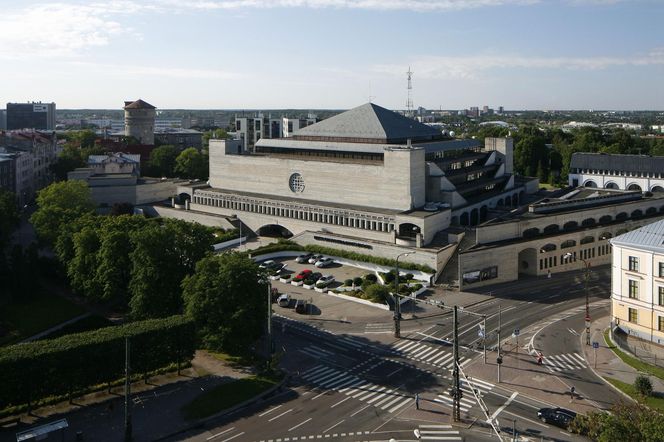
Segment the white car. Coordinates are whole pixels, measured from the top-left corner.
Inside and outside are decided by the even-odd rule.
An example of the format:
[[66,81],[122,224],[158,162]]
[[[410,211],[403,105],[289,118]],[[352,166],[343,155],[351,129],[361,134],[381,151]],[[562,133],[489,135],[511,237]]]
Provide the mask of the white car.
[[259,268],[263,269],[274,268],[272,267],[276,265],[276,262],[273,260],[266,260],[259,265]]
[[277,302],[277,304],[281,307],[289,307],[291,298],[289,294],[282,294],[278,297]]
[[319,268],[322,268],[330,266],[334,262],[332,258],[326,257],[321,257],[315,264],[315,266]]
[[330,283],[334,281],[335,281],[335,279],[333,275],[325,275],[318,279],[317,283]]
[[309,253],[301,255],[300,255],[294,260],[298,263],[304,263],[308,262],[309,259],[313,257],[313,254]]
[[308,259],[308,263],[313,264],[314,264],[318,261],[324,256],[320,255],[313,255]]

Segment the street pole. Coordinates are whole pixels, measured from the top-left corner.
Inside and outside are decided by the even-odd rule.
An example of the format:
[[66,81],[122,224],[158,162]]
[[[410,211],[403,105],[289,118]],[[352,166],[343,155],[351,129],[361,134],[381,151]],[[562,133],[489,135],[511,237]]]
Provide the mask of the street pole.
[[591,345],[590,328],[590,323],[589,298],[588,286],[589,278],[589,267],[590,263],[585,260],[583,260],[585,268],[585,297],[586,305],[585,303],[586,309],[585,321],[586,329],[586,345]]
[[499,384],[500,382],[500,369],[502,364],[501,357],[501,341],[500,337],[501,333],[501,307],[499,303],[499,323],[497,332],[498,342],[498,354],[497,361],[501,361],[497,363],[498,367],[498,373],[497,380]]
[[268,306],[267,304],[268,309],[267,314],[267,339],[266,337],[267,345],[267,349],[266,353],[268,360],[272,353],[272,313],[271,290],[271,283],[268,282],[267,287],[267,300]]
[[598,349],[594,348],[594,368],[597,368],[597,350]]
[[460,422],[460,403],[461,395],[459,373],[459,358],[458,335],[458,308],[455,304],[453,314],[453,422]]
[[401,312],[399,300],[399,295],[398,291],[399,287],[399,269],[398,265],[400,257],[410,255],[416,252],[405,252],[400,254],[396,258],[396,269],[394,293],[395,306],[394,307],[394,338],[400,338],[400,328]]
[[130,386],[130,341],[127,336],[125,339],[125,407],[125,436],[124,438],[125,442],[128,442],[132,440],[132,426],[131,417]]
[[486,339],[487,335],[486,322],[486,316],[484,316],[483,319],[483,345],[484,359],[484,363],[485,365],[487,361],[486,346]]
[[517,441],[516,430],[516,419],[513,419],[513,426],[512,431],[513,439],[512,437],[513,442],[515,442]]

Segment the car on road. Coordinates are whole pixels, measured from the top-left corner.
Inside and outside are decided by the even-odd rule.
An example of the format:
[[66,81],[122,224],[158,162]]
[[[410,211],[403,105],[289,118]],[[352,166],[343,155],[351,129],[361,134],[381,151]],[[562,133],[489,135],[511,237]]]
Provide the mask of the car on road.
[[307,263],[309,260],[314,255],[311,253],[306,253],[308,254],[303,254],[296,257],[295,261],[298,263]]
[[333,275],[324,275],[319,278],[317,282],[320,283],[328,283],[328,284],[334,281],[335,281],[335,279]]
[[313,272],[309,269],[305,269],[296,275],[296,278],[298,278],[302,280],[308,279]]
[[298,299],[296,302],[295,307],[295,311],[298,313],[302,314],[306,313],[307,305],[307,301],[302,299]]
[[564,429],[568,429],[571,423],[575,418],[577,414],[573,411],[567,409],[561,408],[541,408],[537,413],[538,417],[542,422],[554,425]]
[[277,262],[273,260],[266,260],[259,265],[259,268],[263,269],[272,270],[274,271],[279,270],[283,268],[283,264]]
[[320,268],[324,268],[329,266],[333,264],[333,259],[329,257],[321,257],[315,264],[316,267]]
[[310,264],[314,264],[318,261],[323,257],[323,255],[315,254],[309,258],[307,262]]
[[279,296],[277,300],[277,304],[281,307],[289,307],[290,305],[291,298],[289,294],[284,293]]

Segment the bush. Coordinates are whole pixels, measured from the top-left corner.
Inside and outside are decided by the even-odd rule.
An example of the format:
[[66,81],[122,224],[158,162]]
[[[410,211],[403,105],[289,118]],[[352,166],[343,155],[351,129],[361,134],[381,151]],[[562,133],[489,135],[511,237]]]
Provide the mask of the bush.
[[644,397],[648,397],[652,395],[653,389],[652,383],[648,377],[642,375],[638,375],[634,382],[634,387],[637,392]]
[[363,281],[364,280],[360,277],[355,277],[352,281],[352,282],[354,285],[360,287]]
[[291,280],[291,279],[293,275],[291,274],[286,274],[284,275],[280,275],[280,279]]
[[407,273],[403,278],[407,281],[413,280],[414,276],[412,273]]
[[293,282],[298,282],[302,281],[302,278],[298,276],[297,276],[293,278],[292,279]]
[[351,279],[347,279],[345,280],[343,285],[346,286],[352,286],[353,282],[353,280]]
[[330,281],[326,282],[319,282],[316,284],[316,288],[322,289],[328,287],[328,286],[330,283]]
[[386,284],[392,283],[395,279],[395,275],[394,272],[383,273],[383,279]]
[[377,284],[372,284],[365,290],[365,294],[364,298],[377,303],[385,303],[389,296],[389,289],[385,286]]
[[310,279],[305,279],[303,282],[304,285],[312,285],[316,282],[314,280]]
[[377,276],[373,273],[371,273],[364,276],[364,278],[365,280],[370,282],[372,283],[376,283],[378,280]]
[[414,292],[415,291],[419,290],[423,288],[423,285],[419,283],[415,284],[412,288]]

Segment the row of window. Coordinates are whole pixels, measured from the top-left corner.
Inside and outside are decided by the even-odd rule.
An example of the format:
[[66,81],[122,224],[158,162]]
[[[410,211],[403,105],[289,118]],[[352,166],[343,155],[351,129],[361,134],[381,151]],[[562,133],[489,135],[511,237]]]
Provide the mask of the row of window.
[[[639,300],[639,289],[640,285],[638,280],[628,280],[628,295],[630,299]],[[664,306],[664,286],[660,286],[658,289],[657,305]]]
[[660,172],[656,173],[650,172],[630,172],[614,170],[606,170],[586,169],[582,169],[576,168],[572,169],[572,173],[581,174],[579,173],[588,174],[602,175],[623,176],[633,177],[654,178],[664,178],[664,173]]
[[[631,323],[638,324],[638,309],[634,308],[628,308],[628,321]],[[657,319],[658,319],[657,328],[658,331],[664,331],[664,316],[658,316]]]
[[[579,259],[589,259],[606,255],[611,252],[610,245],[606,244],[595,247],[580,250],[577,255],[576,251],[572,253],[572,256],[566,256],[566,254],[560,255],[560,264],[562,265],[571,262],[575,262]],[[551,256],[539,259],[539,269],[542,270],[548,269],[558,265],[558,256]]]
[[[629,271],[638,272],[639,272],[639,257],[629,256],[628,259],[628,267]],[[664,277],[664,262],[659,262],[658,265],[658,277]]]

